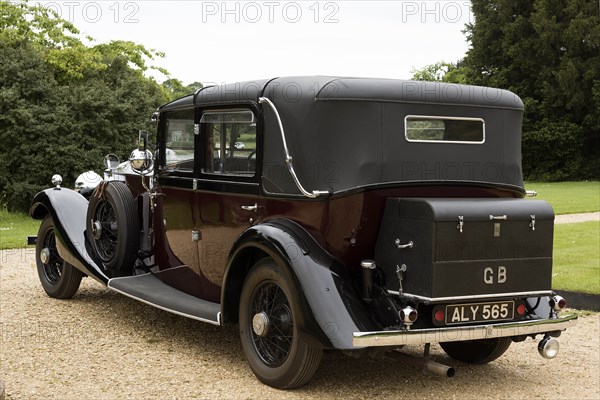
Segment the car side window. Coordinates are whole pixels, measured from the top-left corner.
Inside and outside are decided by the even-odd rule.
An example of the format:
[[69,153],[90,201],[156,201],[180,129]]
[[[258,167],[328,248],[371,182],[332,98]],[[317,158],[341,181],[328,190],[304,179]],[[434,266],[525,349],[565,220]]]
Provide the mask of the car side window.
[[164,128],[165,152],[161,167],[168,170],[190,171],[194,170],[194,109],[186,109],[166,112],[164,116],[165,119]]
[[200,121],[204,142],[204,159],[202,172],[206,174],[218,174],[244,176],[254,176],[256,169],[256,142],[257,136],[256,119],[252,110],[242,109],[234,110],[208,110],[202,113]]

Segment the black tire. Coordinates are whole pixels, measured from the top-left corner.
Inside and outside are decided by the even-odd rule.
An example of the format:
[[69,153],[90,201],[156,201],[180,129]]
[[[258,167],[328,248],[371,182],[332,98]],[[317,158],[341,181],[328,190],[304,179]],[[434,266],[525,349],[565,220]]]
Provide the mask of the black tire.
[[296,310],[300,310],[300,294],[291,280],[270,258],[265,258],[255,264],[246,279],[241,294],[239,312],[240,335],[243,349],[252,370],[261,382],[278,389],[292,389],[302,386],[311,379],[319,366],[323,349],[307,344],[302,338],[297,322],[301,317]]
[[59,254],[57,249],[54,222],[49,214],[43,220],[39,228],[36,245],[36,262],[38,275],[43,288],[48,295],[53,298],[62,299],[72,298],[79,288],[83,275],[83,273],[62,259]]
[[99,261],[106,273],[110,276],[118,276],[132,270],[139,250],[140,236],[139,220],[135,201],[129,189],[125,183],[117,181],[102,182],[96,189],[89,203],[86,220],[86,236],[91,245],[95,256]]
[[485,364],[495,360],[505,353],[512,341],[510,338],[494,338],[492,339],[487,339],[459,342],[450,342],[440,343],[440,345],[445,352],[451,357],[459,361],[471,364]]

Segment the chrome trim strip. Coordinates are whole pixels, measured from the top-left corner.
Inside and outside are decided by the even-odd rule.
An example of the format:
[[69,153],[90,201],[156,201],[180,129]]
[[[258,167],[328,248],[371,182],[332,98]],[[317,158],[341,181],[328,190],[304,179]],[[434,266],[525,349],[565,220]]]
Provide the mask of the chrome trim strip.
[[430,343],[476,340],[502,337],[523,336],[548,332],[561,331],[576,325],[578,316],[574,314],[552,319],[514,322],[461,327],[418,329],[402,331],[398,330],[391,331],[353,332],[353,346],[358,347],[415,345]]
[[[214,183],[231,184],[238,185],[253,186],[257,187],[260,185],[256,182],[241,182],[229,180],[222,180],[206,178],[197,178],[196,181],[200,183]],[[237,177],[246,178],[251,178],[255,175],[250,176],[244,175],[236,175],[233,173],[228,174],[223,174],[221,175],[235,178]]]
[[[485,121],[483,118],[469,117],[461,117],[441,116],[419,115],[407,115],[404,120],[405,134],[405,138],[408,142],[417,143],[434,143],[457,144],[462,144],[473,145],[484,144],[486,140],[486,134]],[[408,139],[408,124],[409,118],[414,118],[440,120],[474,121],[478,121],[482,122],[482,135],[483,137],[481,141],[456,141],[436,140],[414,139]]]
[[293,165],[292,158],[289,152],[282,122],[278,111],[275,105],[269,98],[265,97],[259,97],[259,104],[267,103],[273,111],[276,117],[279,127],[282,139],[283,146],[285,154],[285,161],[289,171],[296,185],[299,190],[305,197],[312,198],[316,198],[322,195],[328,195],[331,193],[328,191],[313,190],[312,192],[308,192],[302,185],[296,173]]
[[[555,293],[549,289],[544,291],[520,292],[501,293],[482,295],[454,296],[433,298],[405,293],[401,295],[407,297],[427,303],[437,303],[451,301],[471,300],[495,298],[510,297],[526,297],[549,296]],[[397,296],[401,296],[398,291],[387,290],[388,294]]]

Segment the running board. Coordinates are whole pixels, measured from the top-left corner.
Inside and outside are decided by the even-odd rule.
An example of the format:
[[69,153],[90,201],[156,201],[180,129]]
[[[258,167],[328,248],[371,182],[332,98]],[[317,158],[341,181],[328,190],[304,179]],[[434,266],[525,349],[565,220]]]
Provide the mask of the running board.
[[216,325],[221,325],[221,309],[220,304],[211,302],[197,298],[174,288],[168,285],[151,273],[141,275],[126,277],[113,278],[109,280],[107,286],[114,291],[157,308],[179,315],[189,318]]

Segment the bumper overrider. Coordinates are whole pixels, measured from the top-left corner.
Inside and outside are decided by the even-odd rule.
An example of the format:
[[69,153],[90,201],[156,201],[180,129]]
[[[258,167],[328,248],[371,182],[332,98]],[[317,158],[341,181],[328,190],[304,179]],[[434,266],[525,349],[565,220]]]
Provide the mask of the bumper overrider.
[[398,330],[363,332],[353,332],[353,346],[360,347],[418,345],[429,343],[464,341],[508,337],[525,337],[540,334],[548,334],[552,336],[558,336],[561,331],[576,325],[578,316],[574,314],[550,319],[531,320],[470,326],[405,330]]

